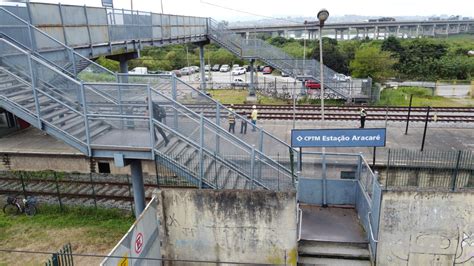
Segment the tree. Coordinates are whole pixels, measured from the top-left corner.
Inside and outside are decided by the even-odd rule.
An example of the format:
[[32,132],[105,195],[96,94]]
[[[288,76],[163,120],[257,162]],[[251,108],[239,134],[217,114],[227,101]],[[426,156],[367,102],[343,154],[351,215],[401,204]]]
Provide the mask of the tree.
[[102,56],[96,60],[96,63],[114,72],[119,72],[119,62],[117,61],[111,60],[106,58]]
[[[348,74],[349,71],[347,58],[341,53],[337,46],[338,44],[337,40],[329,38],[323,38],[323,63],[330,68],[340,73]],[[319,53],[319,45],[314,48],[313,54],[313,58],[319,61],[320,54]]]
[[394,56],[399,57],[403,50],[404,50],[399,39],[394,36],[389,36],[388,38],[383,41],[381,48],[382,51],[386,51],[391,52]]
[[361,78],[371,77],[374,81],[382,81],[390,77],[394,74],[393,67],[397,60],[393,58],[391,52],[381,51],[379,47],[363,45],[356,51],[354,60],[350,61],[350,67],[352,76],[356,77]]

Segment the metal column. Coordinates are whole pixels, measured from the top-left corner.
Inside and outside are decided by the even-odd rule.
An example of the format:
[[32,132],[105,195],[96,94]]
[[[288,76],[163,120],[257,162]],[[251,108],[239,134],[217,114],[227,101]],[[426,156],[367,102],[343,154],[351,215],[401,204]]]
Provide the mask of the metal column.
[[206,87],[205,72],[205,64],[204,49],[204,45],[205,44],[201,43],[199,45],[199,49],[200,67],[201,85],[200,89],[204,92],[206,91]]
[[[120,73],[128,74],[128,59],[127,59],[123,57],[119,59],[120,70],[119,68]],[[128,83],[128,76],[124,75],[123,77],[122,75],[119,82],[122,83]]]
[[250,62],[250,77],[249,92],[249,96],[254,97],[256,95],[255,92],[254,77],[255,73],[255,69],[254,62],[255,64],[255,59],[251,59]]
[[141,160],[131,160],[130,164],[131,170],[132,184],[134,197],[135,209],[135,215],[137,218],[141,214],[145,207],[145,195],[143,178]]

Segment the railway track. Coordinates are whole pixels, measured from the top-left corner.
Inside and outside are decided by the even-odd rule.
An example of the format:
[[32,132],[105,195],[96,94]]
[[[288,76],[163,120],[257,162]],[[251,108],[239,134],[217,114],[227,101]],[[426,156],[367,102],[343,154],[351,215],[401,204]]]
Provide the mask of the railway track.
[[[65,203],[81,204],[88,205],[95,203],[98,205],[109,207],[115,207],[129,209],[133,200],[133,194],[131,190],[131,184],[127,182],[109,180],[105,181],[91,181],[68,179],[55,180],[51,179],[31,178],[23,180],[17,177],[6,177],[2,176],[0,179],[0,195],[33,195],[39,198],[40,202],[52,202],[60,200]],[[155,183],[145,183],[145,194],[147,199],[151,199],[153,191],[159,187],[172,187],[170,186],[159,186]],[[171,186],[174,188],[190,188],[183,186]],[[5,200],[0,198],[0,205]]]
[[[429,122],[438,122],[470,123],[474,122],[474,108],[470,107],[435,107],[430,110]],[[368,107],[364,106],[368,113],[367,120],[372,121],[406,121],[408,113],[408,107]],[[259,119],[272,120],[293,120],[293,107],[290,105],[258,105],[259,115]],[[359,120],[359,108],[363,106],[327,106],[325,109],[325,120],[340,121],[350,121]],[[321,120],[320,106],[298,105],[295,109],[294,119],[298,120]],[[203,113],[207,117],[215,117],[215,113],[214,106],[199,104],[189,104],[188,107],[199,113]],[[410,121],[418,122],[425,121],[427,108],[425,107],[412,107]],[[236,112],[242,115],[244,110],[249,114],[253,105],[233,105]]]

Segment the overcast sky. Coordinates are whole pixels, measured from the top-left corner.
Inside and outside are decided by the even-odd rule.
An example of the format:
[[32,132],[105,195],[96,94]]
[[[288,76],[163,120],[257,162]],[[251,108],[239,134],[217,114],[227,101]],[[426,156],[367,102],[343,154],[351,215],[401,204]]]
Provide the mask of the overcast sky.
[[[216,19],[233,21],[238,20],[252,20],[267,17],[305,16],[316,16],[317,12],[322,8],[327,8],[331,15],[339,16],[346,15],[381,16],[426,16],[447,14],[474,17],[474,0],[468,0],[356,0],[295,0],[291,1],[285,0],[242,0],[234,1],[212,0],[162,0],[163,4],[164,13],[173,14],[202,16],[207,17],[212,17]],[[145,11],[161,12],[160,0],[133,0],[133,9]],[[47,2],[80,5],[101,6],[101,0],[32,0],[36,2]],[[117,8],[130,8],[130,0],[114,0],[114,6]],[[230,9],[238,10],[243,12],[234,11]],[[217,7],[212,5],[218,5],[223,7]],[[255,15],[247,14],[251,13]]]

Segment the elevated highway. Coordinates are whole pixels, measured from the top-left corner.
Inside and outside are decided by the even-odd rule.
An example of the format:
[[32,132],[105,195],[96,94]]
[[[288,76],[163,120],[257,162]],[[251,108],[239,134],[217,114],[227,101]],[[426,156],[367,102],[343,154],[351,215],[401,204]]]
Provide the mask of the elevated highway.
[[[395,21],[373,22],[330,23],[325,24],[323,31],[323,35],[333,36],[337,39],[350,39],[355,37],[362,38],[368,37],[377,39],[384,38],[391,35],[399,37],[405,37],[410,38],[422,36],[430,36],[435,37],[466,33],[473,33],[474,29],[474,20],[441,20],[437,21]],[[319,33],[319,24],[311,22],[307,23],[282,25],[273,26],[273,25],[250,27],[231,27],[230,29],[236,33],[244,37],[248,36],[254,33],[265,33],[277,36],[299,38],[315,39]]]

